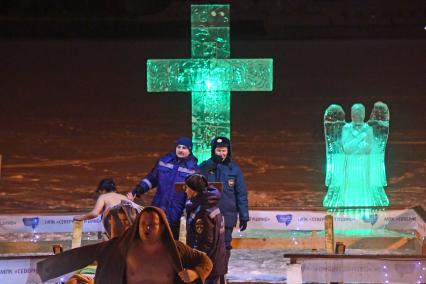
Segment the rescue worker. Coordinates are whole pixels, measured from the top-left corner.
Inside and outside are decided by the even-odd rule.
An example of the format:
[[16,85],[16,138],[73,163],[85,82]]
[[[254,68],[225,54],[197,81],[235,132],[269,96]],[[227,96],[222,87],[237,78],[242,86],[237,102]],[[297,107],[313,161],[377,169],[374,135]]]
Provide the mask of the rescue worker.
[[195,174],[185,178],[186,192],[189,200],[187,201],[186,208],[187,222],[186,227],[187,231],[186,240],[187,244],[193,248],[204,252],[209,256],[213,263],[213,269],[209,277],[207,278],[206,283],[211,284],[220,284],[220,281],[226,273],[225,231],[223,217],[217,205],[220,199],[220,193],[218,189],[208,185],[207,179],[203,176],[199,174]]
[[132,201],[134,197],[145,193],[153,188],[157,189],[151,204],[153,206],[159,207],[165,211],[168,220],[175,240],[179,240],[180,220],[185,208],[186,196],[185,192],[179,192],[175,190],[175,182],[183,182],[187,176],[198,172],[197,160],[192,153],[192,142],[190,138],[186,137],[181,137],[176,142],[175,150],[160,158],[150,172],[146,176],[141,179],[132,192],[126,195]]
[[227,267],[228,265],[232,247],[231,245],[233,228],[235,227],[239,217],[239,230],[244,231],[247,227],[247,223],[249,220],[247,190],[244,180],[243,174],[239,166],[232,159],[232,154],[231,143],[229,139],[225,137],[215,137],[211,143],[211,158],[203,162],[200,166],[201,173],[207,178],[208,182],[223,182],[223,189],[218,206],[225,220],[225,242],[227,257]]

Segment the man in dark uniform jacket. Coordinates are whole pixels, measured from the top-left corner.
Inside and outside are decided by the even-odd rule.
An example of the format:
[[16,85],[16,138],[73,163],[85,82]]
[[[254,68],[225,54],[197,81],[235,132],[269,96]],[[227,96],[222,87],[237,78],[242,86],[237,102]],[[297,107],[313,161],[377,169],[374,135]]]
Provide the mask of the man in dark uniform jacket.
[[186,242],[191,247],[204,252],[209,256],[213,263],[213,269],[206,283],[211,284],[220,284],[220,279],[227,273],[226,268],[225,236],[224,219],[217,205],[220,199],[220,193],[218,189],[208,185],[207,179],[203,176],[199,174],[195,174],[185,178],[186,189],[186,193],[189,199],[186,204],[187,222],[186,228],[187,230]]
[[227,264],[229,261],[230,253],[232,248],[231,244],[233,228],[237,225],[237,215],[239,218],[239,227],[240,231],[244,231],[247,227],[247,223],[249,220],[247,190],[244,180],[243,174],[240,168],[232,159],[231,143],[229,139],[225,137],[216,137],[211,144],[211,158],[201,164],[200,169],[203,175],[207,178],[208,182],[223,182],[223,191],[218,206],[225,220],[225,241],[227,256]]

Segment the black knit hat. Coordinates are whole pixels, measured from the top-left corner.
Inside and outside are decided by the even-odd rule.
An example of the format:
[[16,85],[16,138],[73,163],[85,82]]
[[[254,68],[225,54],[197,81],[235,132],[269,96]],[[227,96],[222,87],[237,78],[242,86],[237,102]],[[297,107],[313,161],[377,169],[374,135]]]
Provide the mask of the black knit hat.
[[108,192],[116,192],[116,186],[114,180],[111,178],[105,178],[100,181],[96,190],[97,193],[99,193],[102,189],[107,191]]
[[186,146],[191,152],[193,145],[191,138],[187,137],[182,137],[178,138],[176,142],[176,146],[181,145],[183,145]]
[[208,186],[208,182],[206,177],[200,174],[194,174],[187,176],[185,179],[185,183],[188,187],[197,192],[203,192]]

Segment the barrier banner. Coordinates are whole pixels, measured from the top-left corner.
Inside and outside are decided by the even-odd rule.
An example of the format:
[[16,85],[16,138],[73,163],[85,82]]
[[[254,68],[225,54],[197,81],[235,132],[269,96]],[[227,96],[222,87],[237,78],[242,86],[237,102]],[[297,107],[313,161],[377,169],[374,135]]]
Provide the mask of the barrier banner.
[[[419,229],[425,237],[426,233],[425,224],[414,210],[410,209],[402,210],[351,212],[300,211],[280,211],[250,210],[250,220],[248,229],[263,230],[324,230],[324,225],[325,215],[329,214],[333,214],[334,229],[338,230],[357,229],[381,229],[404,230],[414,230]],[[73,215],[0,215],[0,234],[17,233],[30,233],[34,231],[38,233],[50,233],[54,232],[59,233],[64,232],[71,233],[73,225]],[[98,218],[84,221],[83,228],[83,232],[89,232],[104,231],[100,216]]]
[[[29,284],[42,283],[39,276],[36,271],[36,263],[40,261],[44,258],[22,258],[12,259],[2,258],[0,261],[0,283],[5,284]],[[69,279],[67,278],[74,273],[70,273],[59,278],[52,279],[48,281],[43,283],[47,283],[51,284],[64,282],[63,279]]]
[[415,230],[418,224],[416,224],[418,217],[414,210],[408,209],[406,210],[395,210],[372,212],[365,211],[363,212],[327,212],[305,211],[266,211],[254,210],[250,211],[250,220],[248,229],[283,230],[324,230],[325,215],[332,214],[334,223],[334,229],[341,230],[352,229],[378,229],[411,230]]
[[332,282],[357,283],[421,283],[426,275],[425,270],[426,262],[417,260],[378,259],[343,259],[305,259],[302,263],[302,276],[303,282],[327,283]]
[[[34,232],[41,233],[60,233],[64,232],[71,233],[73,226],[73,219],[74,215],[0,215],[0,234],[21,233],[30,233]],[[88,232],[103,231],[103,227],[100,217],[93,219],[84,221],[83,228],[83,232]]]

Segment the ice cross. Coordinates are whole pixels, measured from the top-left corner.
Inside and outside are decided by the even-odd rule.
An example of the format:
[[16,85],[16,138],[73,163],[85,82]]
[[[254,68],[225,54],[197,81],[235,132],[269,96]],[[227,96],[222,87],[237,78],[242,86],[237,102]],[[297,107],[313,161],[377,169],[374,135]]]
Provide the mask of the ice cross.
[[230,40],[229,36],[230,26],[229,5],[191,5],[191,59],[151,59],[147,61],[147,86],[148,92],[192,92],[192,137],[194,145],[194,153],[200,162],[210,158],[210,141],[216,136],[224,136],[230,138],[230,91],[271,91],[273,82],[273,59],[230,59]]

